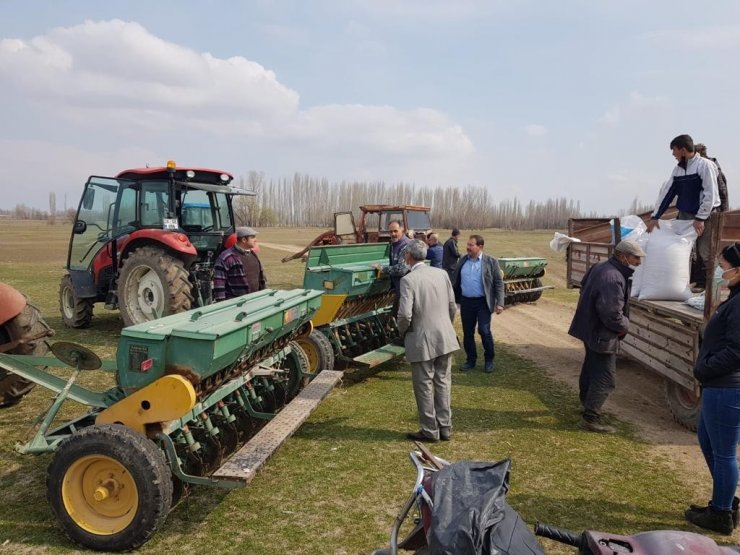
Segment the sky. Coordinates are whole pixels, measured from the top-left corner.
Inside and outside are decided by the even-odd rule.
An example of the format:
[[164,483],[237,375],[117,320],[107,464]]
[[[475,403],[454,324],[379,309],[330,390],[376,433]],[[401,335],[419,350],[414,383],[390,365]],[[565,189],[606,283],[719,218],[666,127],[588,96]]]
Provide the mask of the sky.
[[543,200],[562,196],[579,201],[582,210],[609,215],[628,207],[634,199],[651,204],[675,163],[667,147],[674,136],[688,132],[718,158],[729,181],[730,204],[736,207],[740,165],[738,154],[740,61],[740,1],[719,0],[709,3],[658,0],[609,2],[594,0],[272,0],[196,1],[0,0],[0,209],[22,204],[47,209],[50,191],[56,192],[57,208],[76,206],[88,175],[111,176],[126,168],[164,165],[170,158],[182,166],[218,168],[239,176],[255,170],[274,180],[300,173],[336,181],[380,181],[432,187],[487,187],[494,199]]

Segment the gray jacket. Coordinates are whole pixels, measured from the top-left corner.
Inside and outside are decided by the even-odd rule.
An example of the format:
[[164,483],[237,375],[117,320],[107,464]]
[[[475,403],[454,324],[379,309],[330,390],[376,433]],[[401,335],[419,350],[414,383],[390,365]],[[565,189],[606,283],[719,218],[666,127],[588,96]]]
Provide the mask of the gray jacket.
[[619,339],[627,333],[629,326],[629,302],[632,270],[612,257],[591,267],[582,280],[578,304],[568,333],[584,342],[590,349],[599,353],[617,353],[619,348]]
[[423,264],[417,265],[400,280],[399,305],[397,320],[399,332],[403,338],[408,362],[418,362],[431,360],[460,349],[452,322],[456,314],[455,298],[446,271]]
[[[496,258],[482,253],[482,257],[481,261],[482,267],[483,287],[489,311],[493,313],[496,306],[504,306],[504,285],[499,264]],[[454,273],[453,286],[456,302],[459,303],[462,296],[460,277],[462,267],[469,259],[468,254],[459,259]]]

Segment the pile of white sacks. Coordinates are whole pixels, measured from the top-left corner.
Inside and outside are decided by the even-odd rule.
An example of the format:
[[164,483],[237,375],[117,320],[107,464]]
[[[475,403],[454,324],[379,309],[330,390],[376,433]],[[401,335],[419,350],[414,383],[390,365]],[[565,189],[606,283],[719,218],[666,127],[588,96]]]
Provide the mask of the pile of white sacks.
[[644,300],[687,301],[692,295],[689,285],[691,253],[697,236],[691,220],[660,220],[659,228],[654,229],[652,233],[647,233],[645,223],[637,216],[627,216],[621,219],[622,226],[633,228],[631,232],[622,238],[637,241],[645,251],[647,256],[643,258],[642,262],[633,275],[632,296]]

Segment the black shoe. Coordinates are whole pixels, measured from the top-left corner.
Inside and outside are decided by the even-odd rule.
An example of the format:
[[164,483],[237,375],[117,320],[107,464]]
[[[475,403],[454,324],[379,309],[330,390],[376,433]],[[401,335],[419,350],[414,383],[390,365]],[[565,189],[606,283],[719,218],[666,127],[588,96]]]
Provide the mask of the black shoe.
[[491,373],[493,372],[495,368],[495,364],[493,360],[491,361],[486,361],[485,363],[484,372],[487,373]]
[[731,535],[733,531],[732,511],[722,511],[714,509],[711,505],[702,511],[687,510],[685,513],[686,520],[699,527],[726,535]]
[[451,431],[447,430],[443,431],[440,431],[440,440],[443,441],[450,441],[451,437]]
[[467,362],[467,361],[460,367],[460,371],[464,372],[475,368],[476,364],[475,362]]
[[436,443],[440,440],[426,435],[420,430],[416,432],[410,432],[406,434],[406,437],[411,440],[416,441],[427,442],[432,443]]
[[[737,528],[740,515],[740,498],[734,496],[732,504],[732,512],[733,527]],[[693,504],[689,506],[689,511],[696,512],[703,512],[709,509],[711,505],[711,501],[706,505],[702,506]]]
[[598,421],[589,421],[582,417],[578,424],[578,427],[583,430],[592,432],[601,433],[612,434],[616,432],[616,430],[614,427],[603,424]]

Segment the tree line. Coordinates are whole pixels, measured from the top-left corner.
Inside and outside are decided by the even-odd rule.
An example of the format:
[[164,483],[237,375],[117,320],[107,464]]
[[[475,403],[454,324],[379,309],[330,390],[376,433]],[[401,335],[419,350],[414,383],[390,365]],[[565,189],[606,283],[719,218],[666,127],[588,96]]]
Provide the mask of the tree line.
[[[358,214],[359,206],[367,204],[405,204],[427,206],[432,209],[432,222],[436,229],[449,229],[456,227],[471,229],[497,228],[515,230],[548,229],[565,229],[569,218],[600,216],[594,212],[584,213],[578,201],[563,197],[523,202],[515,198],[495,201],[493,193],[484,187],[426,187],[408,183],[388,184],[382,181],[363,182],[359,181],[331,182],[327,179],[295,174],[292,178],[266,179],[263,173],[253,171],[236,179],[234,185],[255,192],[256,196],[236,196],[233,204],[236,224],[260,227],[284,226],[289,227],[332,227],[334,212],[349,211]],[[60,212],[56,208],[56,196],[52,192],[49,197],[49,211],[18,204],[14,209],[0,209],[0,217],[29,220],[45,220],[53,224],[57,219],[70,222],[75,216],[75,208]],[[650,210],[652,206],[641,203],[635,198],[629,207],[607,216],[641,213]]]

